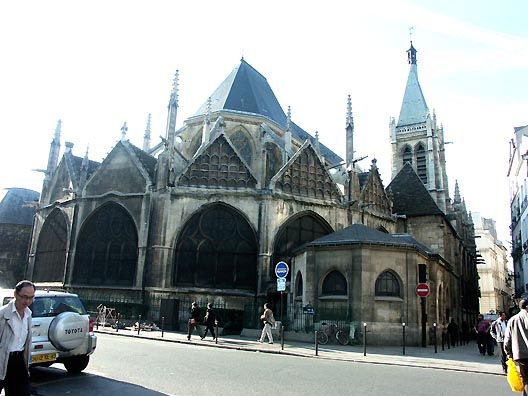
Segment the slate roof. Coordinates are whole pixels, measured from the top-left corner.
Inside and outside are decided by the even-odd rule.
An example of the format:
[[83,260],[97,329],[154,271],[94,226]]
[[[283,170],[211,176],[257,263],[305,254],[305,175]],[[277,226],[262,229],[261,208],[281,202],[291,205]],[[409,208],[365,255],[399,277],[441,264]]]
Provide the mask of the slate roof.
[[417,64],[411,64],[405,91],[397,125],[398,127],[416,124],[425,122],[429,112],[417,75]]
[[[211,112],[223,110],[228,110],[246,113],[257,114],[269,118],[279,125],[285,128],[287,118],[265,77],[256,70],[243,59],[242,59],[239,66],[236,67],[218,87],[211,96]],[[308,139],[314,144],[316,139],[293,122],[291,124],[293,137],[303,142]],[[344,160],[327,147],[320,143],[321,154],[332,164],[338,164]],[[207,101],[196,111],[195,116],[206,114],[208,104]]]
[[524,126],[514,127],[514,132],[517,132],[524,129],[528,127],[528,125],[526,125]]
[[406,163],[400,171],[391,182],[388,186],[387,190],[391,189],[393,198],[393,212],[401,215],[412,216],[435,215],[442,215],[444,214],[438,206],[416,173],[410,164]]
[[148,173],[152,182],[155,180],[155,170],[157,162],[156,158],[150,155],[141,149],[132,144],[128,142],[129,145],[132,149],[134,153],[145,169]]
[[[74,180],[79,180],[81,165],[82,167],[83,158],[78,156],[70,155],[71,164],[73,169],[72,170],[76,173],[73,176]],[[89,160],[88,163],[87,179],[92,175],[99,166],[101,164],[98,162]]]
[[7,188],[8,191],[0,203],[0,224],[11,224],[32,225],[37,203],[39,199],[39,193],[32,190],[21,188]]
[[362,224],[354,224],[337,232],[335,232],[324,236],[306,244],[305,246],[336,246],[359,245],[363,244],[413,248],[430,255],[435,253],[428,247],[415,240],[410,234],[389,234],[368,227]]

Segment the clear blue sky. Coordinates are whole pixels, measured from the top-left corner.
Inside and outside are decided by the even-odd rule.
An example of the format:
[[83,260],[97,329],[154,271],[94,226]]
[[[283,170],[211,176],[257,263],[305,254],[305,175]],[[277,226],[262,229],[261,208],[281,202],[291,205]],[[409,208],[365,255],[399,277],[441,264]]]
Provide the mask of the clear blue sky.
[[448,141],[447,162],[451,194],[457,179],[469,210],[496,219],[501,239],[509,240],[509,196],[506,175],[509,142],[515,126],[528,124],[528,43],[528,1],[461,1],[457,2],[394,0],[371,2],[314,1],[290,2],[271,0],[264,3],[204,0],[199,2],[99,0],[87,2],[29,0],[25,2],[0,2],[0,54],[0,127],[2,131],[0,189],[10,187],[41,188],[42,175],[31,170],[46,167],[49,146],[57,119],[63,119],[63,139],[75,142],[74,154],[82,156],[89,145],[90,159],[101,161],[120,137],[120,126],[127,120],[130,141],[140,147],[148,112],[153,114],[153,136],[160,136],[165,129],[166,111],[174,70],[180,69],[180,103],[177,126],[192,115],[243,57],[267,78],[283,108],[292,107],[292,120],[313,134],[318,129],[322,142],[344,157],[344,132],[347,94],[351,94],[356,128],[356,154],[370,156],[361,165],[367,168],[372,158],[377,158],[385,185],[390,182],[389,118],[398,116],[408,72],[405,50],[409,47],[409,26],[414,26],[413,41],[418,51],[419,78],[430,110],[435,109]]

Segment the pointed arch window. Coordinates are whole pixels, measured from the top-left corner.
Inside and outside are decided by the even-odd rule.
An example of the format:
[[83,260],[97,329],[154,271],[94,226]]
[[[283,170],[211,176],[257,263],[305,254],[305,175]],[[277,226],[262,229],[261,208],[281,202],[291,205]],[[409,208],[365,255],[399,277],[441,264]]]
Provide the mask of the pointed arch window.
[[424,184],[427,184],[427,170],[426,155],[424,146],[421,143],[417,145],[416,151],[417,173],[419,177]]
[[138,238],[135,224],[129,213],[119,205],[114,203],[109,203],[100,208],[84,223],[78,238],[72,282],[76,284],[101,285],[131,286],[135,283],[138,252]]
[[257,275],[257,243],[255,234],[249,223],[238,212],[224,204],[213,204],[196,213],[185,225],[176,246],[174,266],[173,284],[178,285],[199,287],[255,290]]
[[385,271],[377,278],[375,286],[375,295],[380,296],[401,297],[401,292],[400,283],[396,275],[392,271]]
[[301,272],[299,271],[297,275],[295,291],[295,297],[298,298],[302,298],[303,294],[303,280]]
[[253,155],[253,151],[251,143],[247,133],[241,130],[238,130],[232,134],[229,138],[233,145],[241,155],[248,166],[251,166]]
[[[314,214],[306,213],[290,220],[282,226],[275,237],[274,250],[274,254],[272,258],[272,263],[277,263],[280,261],[284,261],[289,264],[293,255],[294,250],[306,243],[333,232],[332,228],[328,224],[325,220]],[[274,265],[272,265],[269,272],[271,279],[275,278],[274,271]],[[290,280],[290,274],[288,274],[287,279]]]
[[67,235],[67,225],[64,216],[60,210],[55,209],[47,218],[39,234],[33,276],[33,280],[38,282],[47,281],[62,282],[64,275],[66,257]]
[[266,171],[265,178],[265,183],[267,186],[271,179],[277,172],[281,168],[282,162],[280,151],[276,144],[271,143],[267,142],[265,146],[266,159],[265,170]]
[[412,150],[410,146],[405,146],[403,150],[403,165],[408,162],[411,164],[412,164]]
[[322,296],[336,296],[347,295],[347,283],[346,279],[343,274],[336,270],[334,270],[327,275],[323,281],[322,286]]

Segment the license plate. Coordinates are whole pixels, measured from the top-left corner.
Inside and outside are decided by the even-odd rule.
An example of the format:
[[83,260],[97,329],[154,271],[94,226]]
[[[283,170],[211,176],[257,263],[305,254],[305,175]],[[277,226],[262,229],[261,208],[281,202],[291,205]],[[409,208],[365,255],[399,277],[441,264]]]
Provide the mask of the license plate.
[[57,358],[57,354],[55,353],[50,353],[46,354],[32,355],[31,359],[31,363],[34,364],[52,361],[55,361]]

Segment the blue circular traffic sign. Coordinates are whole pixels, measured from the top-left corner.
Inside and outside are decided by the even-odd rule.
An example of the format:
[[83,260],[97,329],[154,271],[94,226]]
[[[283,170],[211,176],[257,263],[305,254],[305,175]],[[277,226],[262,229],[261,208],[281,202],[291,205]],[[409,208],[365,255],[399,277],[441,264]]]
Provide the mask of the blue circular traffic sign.
[[277,263],[275,269],[275,273],[278,278],[286,278],[287,275],[289,271],[289,268],[286,262],[281,261]]

